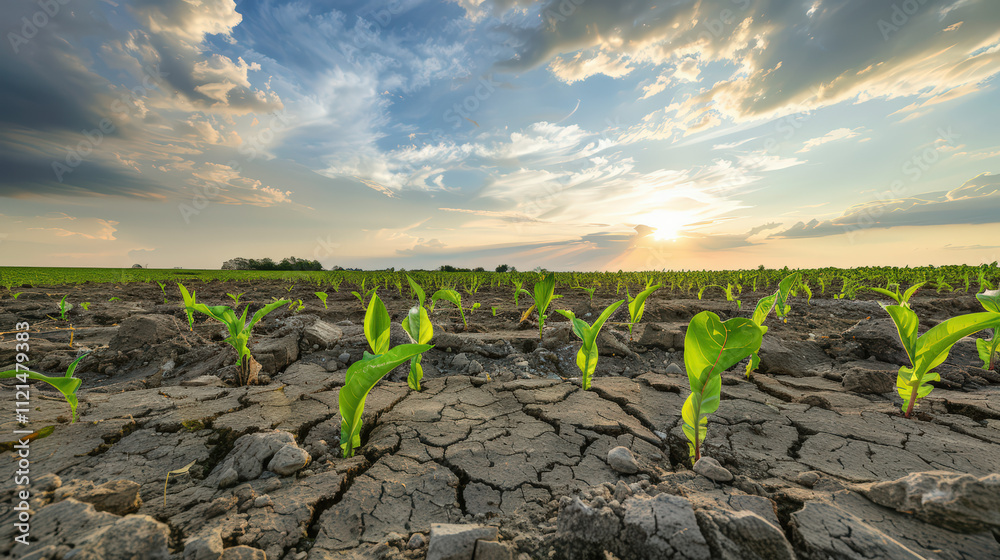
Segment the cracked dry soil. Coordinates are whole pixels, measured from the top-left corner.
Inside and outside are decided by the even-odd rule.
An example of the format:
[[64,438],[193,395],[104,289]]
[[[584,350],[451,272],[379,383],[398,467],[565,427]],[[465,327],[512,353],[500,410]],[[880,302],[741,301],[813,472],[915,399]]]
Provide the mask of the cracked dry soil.
[[[156,286],[89,285],[76,288],[76,299],[123,299],[72,311],[73,347],[65,328],[45,316],[68,288],[31,288],[16,301],[0,301],[0,323],[33,322],[32,355],[36,371],[61,372],[82,349],[93,352],[81,365],[80,420],[69,425],[67,404],[46,386],[33,385],[32,428],[56,425],[53,435],[32,442],[31,546],[14,546],[14,479],[0,482],[0,555],[13,558],[378,559],[426,558],[432,523],[498,526],[501,555],[475,557],[531,559],[684,558],[902,558],[967,559],[1000,558],[1000,374],[976,368],[974,340],[962,340],[940,371],[943,381],[920,405],[920,418],[903,419],[892,387],[899,353],[874,301],[793,300],[788,324],[769,322],[760,371],[746,380],[739,365],[724,375],[722,406],[710,419],[705,451],[735,476],[721,484],[691,471],[679,418],[688,383],[683,370],[683,334],[689,317],[706,308],[726,318],[740,314],[727,302],[659,292],[649,299],[645,318],[630,340],[624,325],[608,324],[600,341],[601,355],[592,391],[581,391],[573,361],[578,344],[561,317],[552,314],[541,340],[531,322],[522,324],[505,291],[483,290],[474,300],[502,307],[496,318],[482,309],[471,315],[469,329],[447,308],[434,311],[435,347],[424,358],[424,391],[409,391],[402,366],[375,387],[366,406],[361,450],[353,459],[340,458],[338,394],[347,366],[365,350],[361,307],[347,289],[331,295],[326,310],[313,299],[304,312],[274,312],[255,332],[252,349],[264,367],[264,385],[230,386],[234,356],[221,341],[220,327],[200,320],[191,331],[177,303],[164,304]],[[930,295],[913,302],[925,328],[950,316],[977,309],[972,295]],[[276,295],[309,298],[310,286],[288,294],[278,283],[258,282],[251,286],[198,285],[199,300],[217,303],[235,288],[258,303]],[[594,314],[613,299],[566,295],[557,306]],[[639,472],[624,475],[609,466],[608,452],[619,445],[633,453]],[[412,302],[384,293],[396,323]],[[13,364],[13,340],[0,340],[0,365]],[[163,499],[166,474],[194,462],[189,472],[171,476]],[[394,325],[393,345],[406,340]],[[931,472],[919,484],[906,476]],[[5,421],[0,429],[10,434],[18,426]]]

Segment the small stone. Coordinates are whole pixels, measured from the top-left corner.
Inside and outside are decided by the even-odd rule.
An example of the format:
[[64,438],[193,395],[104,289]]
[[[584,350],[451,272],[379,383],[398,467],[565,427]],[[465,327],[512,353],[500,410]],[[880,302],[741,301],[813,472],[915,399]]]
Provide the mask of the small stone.
[[731,472],[723,467],[718,461],[711,457],[703,456],[695,463],[693,470],[697,473],[711,480],[719,482],[727,482],[733,480],[733,476]]
[[271,498],[267,494],[256,497],[254,501],[253,507],[260,508],[273,505]]
[[615,500],[620,503],[626,499],[634,494],[625,482],[620,480],[616,484],[613,496]]
[[608,452],[607,461],[610,467],[619,473],[628,474],[633,474],[639,471],[639,465],[631,451],[625,447],[619,446],[613,448]]
[[474,360],[470,361],[467,367],[467,371],[471,374],[478,374],[483,372],[484,368],[480,362]]
[[426,560],[467,560],[473,557],[477,540],[483,540],[496,541],[498,536],[498,528],[493,526],[444,524],[434,523],[431,526],[430,538]]
[[327,372],[336,372],[339,368],[340,364],[338,360],[327,360],[324,367]]
[[522,367],[528,367],[529,363],[525,360],[519,360],[514,363],[515,366]]
[[311,458],[308,452],[293,444],[283,446],[276,452],[268,465],[268,469],[282,476],[288,476],[304,468],[309,462]]
[[811,488],[819,481],[820,477],[820,473],[817,471],[807,471],[800,473],[797,477],[797,482],[802,485],[806,487]]
[[473,560],[513,560],[513,551],[506,543],[502,543],[495,541],[480,540],[476,542]]
[[683,374],[684,372],[682,368],[678,364],[671,362],[665,369],[666,373],[671,374]]
[[185,542],[183,553],[184,560],[219,560],[223,554],[224,544],[221,537],[221,532],[219,528],[200,533],[188,538]]
[[218,488],[228,488],[236,485],[239,481],[239,474],[235,469],[230,467],[224,470],[220,475],[218,483]]
[[664,441],[666,441],[668,437],[668,434],[664,432],[658,431],[654,431],[653,433],[659,438]]
[[350,353],[346,352],[340,354],[338,358],[340,362],[341,362],[345,364],[349,363],[351,357]]
[[453,359],[451,363],[452,367],[459,370],[464,369],[469,365],[470,361],[465,353],[458,353]]
[[426,539],[422,533],[414,533],[410,538],[407,544],[407,548],[411,550],[415,550],[421,548],[426,545]]

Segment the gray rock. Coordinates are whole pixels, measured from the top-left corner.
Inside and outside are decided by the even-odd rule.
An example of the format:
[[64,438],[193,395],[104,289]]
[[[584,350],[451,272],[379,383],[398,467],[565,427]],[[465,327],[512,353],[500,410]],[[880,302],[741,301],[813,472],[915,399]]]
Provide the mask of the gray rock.
[[641,323],[634,328],[634,338],[639,345],[646,346],[651,346],[665,350],[683,348],[687,324],[685,323]]
[[873,356],[878,360],[899,366],[904,365],[910,365],[909,360],[900,342],[898,332],[892,320],[888,317],[864,318],[843,333],[844,339],[857,342],[868,355]]
[[223,553],[224,545],[221,536],[221,529],[217,527],[215,529],[204,531],[188,538],[185,542],[183,553],[184,560],[219,560]]
[[465,353],[458,353],[453,359],[450,366],[457,370],[463,370],[469,365],[470,361]]
[[989,529],[1000,529],[1000,474],[992,474],[979,478],[966,474],[961,474],[944,471],[914,473],[894,481],[873,483],[864,494],[872,501],[903,513],[910,513],[927,522],[956,532],[973,533]]
[[752,511],[733,512],[721,510],[701,510],[695,513],[700,528],[707,541],[713,560],[795,560],[796,556],[791,545],[780,529]]
[[63,486],[56,491],[56,499],[62,500],[70,496],[82,502],[93,504],[96,510],[110,513],[121,516],[137,511],[142,503],[139,493],[140,485],[132,480],[113,480],[95,487],[91,481],[73,481]]
[[862,394],[882,394],[894,392],[897,371],[893,369],[872,369],[870,363],[864,362],[852,362],[844,365],[849,369],[843,373],[842,385],[844,390]]
[[267,560],[267,554],[262,550],[248,546],[241,545],[234,547],[228,548],[224,550],[222,555],[221,560]]
[[819,481],[821,477],[821,473],[818,471],[806,471],[800,473],[797,477],[797,482],[802,485],[811,488]]
[[188,327],[176,318],[170,315],[151,315],[132,316],[121,323],[116,334],[111,340],[108,347],[109,351],[127,353],[133,350],[140,349],[147,345],[158,344],[179,335],[182,329],[186,331]]
[[408,541],[407,544],[407,548],[411,550],[415,550],[421,548],[427,544],[426,539],[422,533],[414,533]]
[[669,374],[684,374],[683,369],[677,364],[672,362],[665,368],[665,372]]
[[[222,486],[223,481],[228,482],[232,476],[227,470],[232,468],[236,473],[237,479],[243,481],[256,479],[262,475],[266,463],[271,468],[269,461],[286,470],[291,469],[290,474],[308,462],[308,454],[298,448],[292,435],[286,431],[274,430],[244,435],[237,439],[232,449],[225,459],[218,465],[206,479],[206,483]],[[280,450],[282,452],[275,464],[274,459]]]
[[631,488],[623,481],[619,480],[615,486],[613,494],[613,498],[619,502],[623,502],[629,497],[633,495]]
[[303,330],[302,335],[302,339],[305,344],[309,346],[317,345],[321,348],[329,348],[339,342],[343,336],[343,331],[338,327],[321,320],[317,320],[311,325]]
[[599,356],[614,356],[636,358],[637,356],[624,342],[615,337],[612,331],[602,330],[599,334],[596,340]]
[[180,384],[181,386],[190,387],[202,387],[207,386],[216,387],[220,387],[224,385],[221,379],[214,375],[204,375],[184,380]]
[[786,340],[775,338],[764,337],[760,353],[760,371],[764,373],[787,375],[795,377],[804,377],[817,376],[832,369],[832,360],[823,350],[818,342],[808,341]]
[[338,357],[338,360],[344,364],[348,364],[350,361],[351,357],[350,353],[346,352],[342,352]]
[[639,465],[631,451],[624,447],[618,446],[609,450],[607,457],[608,465],[617,472],[625,474],[633,474],[639,471]]
[[685,498],[668,494],[660,494],[653,498],[634,496],[624,503],[623,529],[621,537],[624,546],[619,556],[633,558],[682,558],[688,560],[708,560],[710,556],[710,549],[698,526],[691,503]]
[[283,476],[288,476],[300,470],[306,466],[311,459],[310,454],[296,445],[284,445],[274,455],[268,465],[267,469]]
[[507,544],[494,541],[477,540],[473,560],[513,560],[513,551]]
[[217,484],[219,488],[228,488],[234,486],[239,483],[240,479],[239,474],[233,467],[227,467],[220,473],[217,479]]
[[260,508],[268,506],[273,505],[271,498],[267,494],[256,497],[253,503],[253,507]]
[[578,498],[564,498],[566,502],[560,509],[557,519],[557,528],[556,537],[560,540],[563,558],[575,558],[588,557],[592,551],[610,548],[620,532],[622,522],[610,507],[593,508],[585,504]]
[[480,362],[475,360],[471,360],[467,368],[468,373],[473,374],[478,374],[484,371],[484,368]]
[[727,482],[733,480],[733,476],[731,472],[725,468],[715,459],[711,457],[703,456],[694,465],[693,470],[697,473],[716,482]]
[[808,559],[855,560],[861,558],[876,558],[890,560],[923,560],[923,556],[916,553],[895,539],[873,527],[855,516],[827,503],[815,501],[810,501],[800,510],[791,514],[791,529],[796,549],[802,552],[801,556]]
[[431,527],[428,550],[426,560],[468,560],[472,558],[476,547],[476,540],[496,541],[498,536],[498,528],[493,526],[447,524],[433,523]]
[[253,356],[261,365],[263,373],[272,374],[279,373],[299,357],[298,334],[292,334],[278,338],[265,338],[251,346]]
[[170,532],[168,526],[146,515],[130,515],[121,518],[109,527],[89,537],[73,558],[77,560],[131,560],[135,559],[162,560],[169,558],[168,541]]

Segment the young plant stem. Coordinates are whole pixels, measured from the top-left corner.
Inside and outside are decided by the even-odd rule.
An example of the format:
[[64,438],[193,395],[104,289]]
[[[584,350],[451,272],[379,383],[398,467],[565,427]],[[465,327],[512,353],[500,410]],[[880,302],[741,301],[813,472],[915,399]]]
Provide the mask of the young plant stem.
[[909,402],[904,416],[908,419],[910,418],[915,403],[918,397],[919,384],[913,388]]

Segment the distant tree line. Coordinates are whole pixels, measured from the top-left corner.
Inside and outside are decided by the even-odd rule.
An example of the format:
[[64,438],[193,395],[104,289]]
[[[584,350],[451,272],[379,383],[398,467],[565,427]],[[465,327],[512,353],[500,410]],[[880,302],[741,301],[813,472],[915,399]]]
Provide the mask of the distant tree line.
[[257,259],[235,258],[224,262],[222,266],[222,270],[250,270],[273,271],[320,271],[324,269],[320,262],[315,260],[301,259],[294,257],[287,257],[276,263],[275,261],[270,258]]

